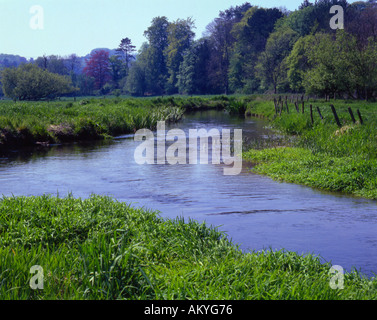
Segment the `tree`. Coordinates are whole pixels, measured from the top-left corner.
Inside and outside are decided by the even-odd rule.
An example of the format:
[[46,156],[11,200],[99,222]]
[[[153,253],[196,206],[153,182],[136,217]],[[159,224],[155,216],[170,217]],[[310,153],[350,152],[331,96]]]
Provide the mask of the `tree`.
[[155,87],[147,81],[152,78],[148,75],[150,65],[149,64],[150,60],[149,59],[149,43],[143,43],[139,51],[137,60],[132,62],[126,84],[125,85],[124,90],[134,96],[144,96],[145,93],[152,88]]
[[55,55],[52,55],[48,57],[48,61],[47,70],[50,72],[62,75],[69,75],[69,71],[66,66],[65,61],[63,58]]
[[[313,67],[305,73],[304,81],[305,91],[308,93],[314,93],[329,96],[333,96],[340,95],[347,92],[352,95],[353,87],[353,82],[354,76],[352,71],[354,69],[349,58],[348,48],[352,47],[354,51],[354,42],[344,33],[341,30],[337,32],[336,38],[329,34],[317,33],[313,39],[314,40],[308,51],[309,64]],[[348,41],[352,41],[352,43],[347,44]]]
[[163,16],[164,17],[155,17],[152,21],[152,25],[143,33],[148,40],[148,47],[144,47],[145,52],[144,54],[148,56],[146,63],[146,74],[148,78],[148,90],[150,94],[164,94],[168,75],[165,52],[168,45],[168,28],[170,24],[167,18]]
[[358,45],[362,46],[366,46],[369,44],[369,40],[371,37],[373,41],[377,42],[377,4],[375,1],[363,2],[359,1],[354,3],[347,8],[346,15],[346,22],[345,27],[346,31],[352,34],[356,37],[358,41]]
[[244,15],[241,21],[233,26],[232,33],[236,40],[231,55],[229,70],[229,85],[232,92],[238,91],[251,93],[258,90],[260,84],[258,80],[255,76],[255,66],[259,56],[265,49],[268,37],[274,30],[276,22],[283,17],[283,13],[276,8],[270,9],[251,7]]
[[26,64],[16,68],[7,68],[3,70],[1,74],[4,94],[10,98],[17,100],[39,100],[47,98],[54,98],[74,91],[69,78],[44,70],[32,64]]
[[86,74],[79,74],[77,77],[77,86],[79,89],[79,90],[78,94],[82,96],[89,96],[93,94],[95,89],[95,80],[93,77],[85,75]]
[[183,60],[183,56],[185,51],[190,49],[194,38],[195,34],[192,30],[194,27],[194,23],[191,18],[185,20],[179,19],[174,22],[169,24],[168,31],[168,45],[165,51],[166,56],[167,66],[169,77],[167,81],[166,91],[170,94],[173,94],[177,92],[177,83],[178,79],[177,77],[179,72],[180,66]]
[[197,57],[193,51],[188,49],[184,54],[183,62],[180,64],[179,71],[177,78],[178,79],[177,84],[178,90],[180,94],[187,94],[191,95],[196,91],[195,84],[195,66],[197,62]]
[[285,88],[288,84],[287,79],[287,64],[286,59],[291,51],[293,46],[297,39],[297,33],[288,27],[277,31],[271,34],[267,42],[265,51],[261,55],[258,61],[257,70],[257,75],[262,82],[262,86],[266,89],[272,87],[274,92],[277,93],[279,85]]
[[206,27],[207,36],[211,43],[211,56],[210,63],[208,68],[209,74],[208,78],[211,84],[212,91],[216,93],[222,93],[229,94],[229,81],[228,74],[230,62],[231,51],[236,39],[232,31],[234,25],[242,20],[244,13],[252,6],[247,2],[240,6],[233,7],[220,13],[218,18],[217,18]]
[[86,62],[86,65],[83,71],[86,75],[95,78],[95,88],[98,90],[102,89],[105,84],[111,79],[110,67],[109,54],[106,50],[99,50],[92,53],[89,58]]
[[124,69],[124,65],[121,59],[118,55],[114,55],[109,58],[109,60],[110,70],[112,83],[112,87],[115,89],[119,89],[119,83],[122,78],[126,76],[123,71]]
[[132,43],[131,38],[130,40],[127,36],[126,38],[122,39],[117,51],[123,59],[124,61],[124,75],[122,76],[128,76],[130,62],[135,59],[135,57],[134,53],[136,48]]
[[307,7],[313,6],[313,4],[308,0],[304,0],[303,2],[299,7],[300,11],[301,10]]
[[287,58],[287,64],[288,70],[287,74],[290,87],[294,92],[303,92],[304,88],[303,81],[306,73],[310,70],[312,66],[309,62],[308,53],[310,49],[314,44],[314,35],[307,35],[309,36],[302,37],[296,42],[290,54]]

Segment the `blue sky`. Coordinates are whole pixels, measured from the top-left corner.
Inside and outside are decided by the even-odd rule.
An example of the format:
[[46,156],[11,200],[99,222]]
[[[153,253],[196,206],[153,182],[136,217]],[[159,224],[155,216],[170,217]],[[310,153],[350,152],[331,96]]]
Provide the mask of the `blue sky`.
[[[138,49],[145,40],[143,33],[150,25],[154,16],[165,16],[171,21],[181,18],[192,17],[195,21],[197,38],[201,36],[207,25],[222,11],[230,7],[242,4],[247,0],[110,0],[0,0],[0,53],[17,54],[28,58],[54,54],[64,56],[75,53],[81,56],[85,55],[95,48],[116,48],[123,37],[129,37]],[[292,11],[298,8],[302,0],[256,0],[249,3],[267,8],[278,7],[285,7]],[[30,21],[37,15],[30,12],[30,8],[36,5],[43,9],[43,29],[34,30],[30,26]]]

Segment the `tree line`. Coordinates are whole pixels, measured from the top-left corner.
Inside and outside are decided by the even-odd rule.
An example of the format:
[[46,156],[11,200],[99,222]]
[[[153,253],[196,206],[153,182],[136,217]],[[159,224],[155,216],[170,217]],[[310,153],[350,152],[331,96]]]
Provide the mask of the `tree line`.
[[[87,60],[84,67],[78,67],[78,57],[74,55],[64,59],[54,56],[37,58],[32,64],[43,70],[60,75],[70,82],[71,90],[71,94],[81,95],[102,94],[127,94],[138,96],[182,94],[190,95],[215,94],[294,93],[303,93],[327,97],[343,97],[359,99],[371,99],[377,97],[377,5],[376,0],[361,1],[350,4],[345,0],[318,0],[314,3],[306,0],[293,12],[284,9],[257,7],[247,2],[220,12],[218,17],[208,24],[205,32],[201,38],[195,39],[195,24],[192,18],[180,19],[170,22],[166,16],[154,18],[144,34],[146,40],[137,52],[130,38],[122,39],[114,55],[105,50],[94,51]],[[337,4],[344,8],[344,29],[333,30],[330,26],[330,8]],[[2,72],[3,91],[8,95],[7,83],[15,71],[8,68]],[[70,91],[65,86],[64,92]]]

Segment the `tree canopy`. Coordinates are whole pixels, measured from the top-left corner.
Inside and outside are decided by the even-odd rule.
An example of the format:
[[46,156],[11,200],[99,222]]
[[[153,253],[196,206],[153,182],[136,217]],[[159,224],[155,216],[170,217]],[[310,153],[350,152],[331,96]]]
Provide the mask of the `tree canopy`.
[[1,76],[4,94],[10,98],[17,100],[39,100],[49,98],[54,98],[74,91],[69,78],[56,74],[40,68],[32,64],[24,64],[16,68],[7,68],[2,71]]
[[[78,94],[91,94],[122,93],[140,96],[175,94],[215,94],[291,93],[342,96],[361,99],[377,98],[377,0],[359,1],[350,4],[345,0],[304,0],[297,10],[291,12],[285,9],[254,6],[247,2],[238,6],[233,6],[223,11],[208,24],[202,37],[196,38],[194,18],[181,18],[170,22],[166,16],[154,17],[144,32],[146,40],[137,52],[130,38],[124,36],[116,50],[96,50],[84,61],[75,55],[64,58],[55,55],[38,57],[32,64],[47,72],[57,75],[70,77],[73,86],[78,87]],[[10,95],[29,99],[31,95],[15,94],[19,88],[12,85],[16,71],[6,70],[3,76],[3,91]],[[334,15],[330,10],[336,4],[344,9],[344,29],[334,30],[330,23]],[[3,65],[11,66],[8,56]]]

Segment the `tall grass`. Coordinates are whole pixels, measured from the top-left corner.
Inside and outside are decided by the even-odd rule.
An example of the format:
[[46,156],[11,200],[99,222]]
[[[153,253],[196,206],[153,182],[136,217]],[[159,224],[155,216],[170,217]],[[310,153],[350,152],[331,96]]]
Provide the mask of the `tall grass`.
[[[143,299],[210,299],[373,299],[377,298],[377,283],[375,279],[368,279],[354,271],[345,275],[344,291],[330,289],[330,263],[322,264],[319,258],[310,255],[304,256],[282,251],[276,252],[269,251],[244,253],[221,232],[216,229],[191,220],[186,221],[182,219],[164,220],[157,213],[133,207],[110,198],[93,195],[88,200],[76,199],[71,196],[61,198],[49,196],[31,197],[4,197],[0,202],[0,299],[7,299],[130,299],[134,300]],[[40,265],[44,271],[43,290],[32,290],[29,284],[31,278],[30,267]]]
[[130,133],[141,128],[154,128],[158,120],[177,121],[183,116],[183,109],[168,105],[156,107],[149,101],[137,101],[133,99],[91,99],[73,103],[69,102],[0,102],[0,127],[1,131],[0,142],[6,145],[25,144],[29,145],[39,141],[46,142],[61,142],[79,140],[97,139],[120,134]]
[[[272,177],[276,179],[303,184],[326,190],[338,191],[373,199],[377,199],[377,182],[376,178],[377,158],[377,131],[376,126],[377,120],[376,103],[361,102],[357,104],[344,101],[333,102],[339,116],[342,127],[338,127],[328,103],[323,102],[317,103],[312,102],[306,103],[306,110],[305,114],[299,113],[291,106],[289,115],[286,111],[276,117],[273,102],[260,100],[253,103],[250,112],[264,115],[269,118],[273,127],[282,133],[290,137],[295,136],[286,144],[286,148],[282,148],[267,150],[255,150],[245,153],[245,158],[258,164],[254,170]],[[360,109],[364,122],[363,126],[359,122],[354,125],[348,112],[348,106],[351,106],[356,114],[356,109]],[[324,120],[320,118],[315,108],[313,108],[314,121],[312,124],[309,112],[309,104],[320,107]]]
[[206,109],[215,109],[226,110],[230,113],[244,113],[245,107],[244,98],[240,99],[235,97],[219,96],[198,96],[194,97],[184,96],[170,96],[166,97],[138,98],[82,98],[76,101],[30,102],[22,102],[0,101],[0,147],[7,146],[33,145],[38,142],[49,143],[58,143],[82,140],[90,140],[101,139],[123,134],[132,133],[139,129],[144,128],[155,129],[157,121],[175,122],[180,120],[186,111]]

